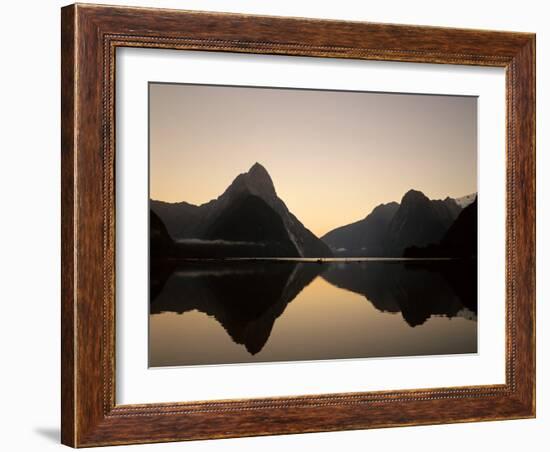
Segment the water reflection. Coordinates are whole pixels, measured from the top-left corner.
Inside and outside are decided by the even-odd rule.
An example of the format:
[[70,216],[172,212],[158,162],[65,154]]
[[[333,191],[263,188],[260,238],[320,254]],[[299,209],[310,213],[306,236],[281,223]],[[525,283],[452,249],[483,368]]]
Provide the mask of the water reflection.
[[243,262],[227,264],[197,263],[177,268],[172,274],[161,293],[155,296],[153,292],[158,292],[158,284],[154,286],[151,296],[152,302],[150,310],[151,315],[169,311],[181,314],[195,310],[213,317],[221,324],[235,343],[244,345],[250,354],[256,354],[261,350],[267,341],[275,321],[283,312],[288,304],[300,293],[302,289],[324,270],[323,265],[288,262]]
[[347,358],[382,356],[404,356],[424,354],[471,353],[477,351],[477,323],[476,272],[475,265],[466,265],[451,261],[423,262],[338,262],[330,263],[273,261],[245,262],[200,262],[176,266],[154,265],[151,272],[151,286],[149,362],[152,366]]
[[475,261],[465,263],[461,261],[436,261],[370,262],[332,264],[322,277],[335,286],[363,295],[381,312],[400,313],[405,321],[412,327],[422,325],[432,316],[445,316],[451,318],[462,314],[474,319],[477,312],[477,270]]

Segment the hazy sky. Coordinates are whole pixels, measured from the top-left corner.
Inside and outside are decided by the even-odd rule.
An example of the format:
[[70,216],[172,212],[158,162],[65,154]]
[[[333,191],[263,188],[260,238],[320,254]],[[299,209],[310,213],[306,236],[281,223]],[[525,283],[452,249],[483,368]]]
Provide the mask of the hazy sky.
[[287,206],[311,231],[320,237],[333,228],[364,218],[377,204],[400,200],[407,190],[415,188],[433,199],[462,196],[477,191],[477,98],[471,97],[363,93],[335,91],[227,87],[154,83],[150,85],[150,198],[172,202],[185,201],[199,205],[219,196],[241,172],[245,172],[257,161],[263,165],[272,177],[276,190]]

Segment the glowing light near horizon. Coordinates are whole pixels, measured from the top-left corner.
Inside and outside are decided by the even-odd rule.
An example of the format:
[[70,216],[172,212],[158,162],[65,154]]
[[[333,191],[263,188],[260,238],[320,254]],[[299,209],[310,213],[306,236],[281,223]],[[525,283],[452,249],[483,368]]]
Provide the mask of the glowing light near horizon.
[[399,200],[410,187],[421,191],[431,198],[460,197],[477,191],[477,99],[472,97],[374,93],[165,84],[150,84],[150,198],[171,202],[184,201],[194,204],[201,204],[219,196],[239,173],[246,172],[257,160],[269,171],[279,196],[302,223],[320,237],[333,228],[364,218],[378,204]]

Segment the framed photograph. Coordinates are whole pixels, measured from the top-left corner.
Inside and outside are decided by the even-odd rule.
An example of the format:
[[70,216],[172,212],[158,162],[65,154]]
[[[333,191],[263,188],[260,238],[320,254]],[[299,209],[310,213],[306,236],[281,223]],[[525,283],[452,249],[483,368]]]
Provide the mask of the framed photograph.
[[75,4],[62,8],[62,443],[78,447],[523,418],[535,417],[535,38],[534,34]]

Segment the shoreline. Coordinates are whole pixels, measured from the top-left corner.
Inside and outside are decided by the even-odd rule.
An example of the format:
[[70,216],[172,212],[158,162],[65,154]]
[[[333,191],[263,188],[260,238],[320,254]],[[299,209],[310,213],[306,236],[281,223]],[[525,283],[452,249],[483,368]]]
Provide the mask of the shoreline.
[[316,263],[320,264],[325,263],[343,263],[366,262],[403,262],[426,261],[443,261],[466,260],[471,260],[470,258],[448,257],[433,257],[417,258],[395,257],[356,257],[334,258],[329,258],[277,257],[238,257],[216,258],[177,258],[169,257],[158,259],[161,260],[176,262],[265,262],[281,262]]

